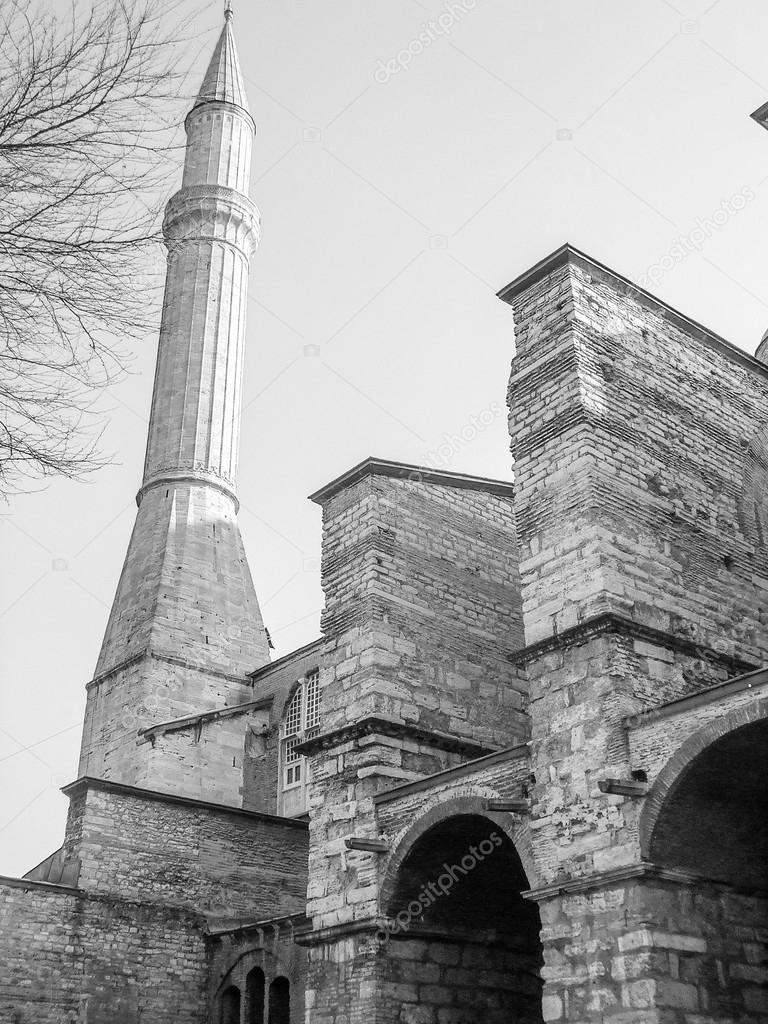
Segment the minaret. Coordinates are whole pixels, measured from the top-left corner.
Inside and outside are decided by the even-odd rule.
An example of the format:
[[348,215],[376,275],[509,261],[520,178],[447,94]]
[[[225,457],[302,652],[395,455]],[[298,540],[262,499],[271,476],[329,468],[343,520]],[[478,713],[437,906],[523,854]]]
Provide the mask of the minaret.
[[[167,204],[162,233],[169,253],[143,481],[136,499],[139,509],[88,698],[79,773],[191,796],[206,796],[205,761],[179,747],[173,755],[185,765],[181,774],[140,737],[146,727],[253,700],[244,674],[269,661],[268,643],[236,519],[238,504],[235,488],[241,413],[242,374],[249,264],[258,242],[258,211],[247,196],[254,126],[249,112],[232,30],[232,11],[228,2],[223,29],[196,100],[185,122],[187,140],[182,186]],[[189,766],[199,759],[199,779]]]

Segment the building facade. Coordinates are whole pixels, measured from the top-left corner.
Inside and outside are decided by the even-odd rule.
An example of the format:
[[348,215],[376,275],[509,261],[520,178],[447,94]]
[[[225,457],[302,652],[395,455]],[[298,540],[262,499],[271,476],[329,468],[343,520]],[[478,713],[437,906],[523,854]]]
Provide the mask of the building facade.
[[145,467],[136,522],[88,699],[78,779],[65,788],[71,806],[63,847],[21,879],[0,878],[0,1021],[18,1024],[530,1024],[757,1024],[768,1019],[768,815],[765,774],[768,728],[768,346],[751,357],[579,251],[565,245],[499,292],[510,308],[509,428],[515,462],[515,484],[370,458],[312,495],[323,516],[321,637],[273,663],[237,525],[236,477],[246,286],[259,218],[247,192],[253,134],[229,16],[189,118],[184,176],[164,218],[168,269]]

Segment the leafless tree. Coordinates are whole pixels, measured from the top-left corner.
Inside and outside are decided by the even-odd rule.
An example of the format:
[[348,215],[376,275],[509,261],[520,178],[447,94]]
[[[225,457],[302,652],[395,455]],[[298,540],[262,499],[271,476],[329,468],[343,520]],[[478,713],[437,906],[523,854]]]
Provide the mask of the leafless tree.
[[6,495],[48,475],[78,476],[104,463],[99,443],[104,418],[98,400],[103,388],[124,373],[133,340],[145,335],[156,321],[162,265],[158,235],[159,216],[178,156],[178,137],[171,128],[178,124],[187,83],[180,66],[185,50],[179,36],[175,0],[75,0],[63,18],[52,11],[48,0],[3,0],[0,10],[0,494]]

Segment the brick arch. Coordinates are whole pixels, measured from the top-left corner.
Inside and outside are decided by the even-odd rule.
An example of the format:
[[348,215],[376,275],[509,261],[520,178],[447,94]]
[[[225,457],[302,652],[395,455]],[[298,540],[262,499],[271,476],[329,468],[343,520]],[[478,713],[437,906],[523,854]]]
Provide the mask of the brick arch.
[[645,802],[639,821],[639,832],[641,856],[643,860],[649,860],[653,834],[660,815],[667,801],[682,780],[687,770],[705,750],[721,738],[742,728],[768,718],[768,699],[764,699],[733,711],[711,722],[688,738],[672,756],[659,774]]
[[254,967],[259,967],[264,973],[267,985],[279,974],[293,979],[291,965],[287,963],[267,945],[266,937],[255,940],[244,949],[240,949],[228,958],[218,972],[212,988],[213,997],[217,1000],[225,988],[233,984],[244,990],[245,978]]
[[276,702],[275,710],[276,714],[275,719],[278,725],[282,723],[284,719],[291,701],[302,684],[300,680],[295,680],[286,689],[282,700]]
[[489,811],[486,807],[488,799],[498,799],[498,794],[473,794],[456,796],[441,800],[437,795],[431,805],[401,837],[389,856],[383,869],[382,883],[379,890],[379,910],[384,913],[394,896],[401,868],[410,853],[421,838],[432,828],[459,815],[475,815],[485,818],[499,827],[511,842],[519,857],[530,887],[535,887],[537,875],[532,850],[532,841],[528,822],[513,819],[507,812]]

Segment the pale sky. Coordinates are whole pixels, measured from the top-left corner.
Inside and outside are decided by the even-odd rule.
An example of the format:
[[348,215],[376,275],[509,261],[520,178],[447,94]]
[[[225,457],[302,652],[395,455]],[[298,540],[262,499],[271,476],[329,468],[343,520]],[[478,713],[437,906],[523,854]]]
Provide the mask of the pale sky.
[[[642,284],[670,304],[752,353],[768,324],[768,288],[763,233],[768,225],[768,135],[747,116],[768,98],[763,44],[768,34],[768,5],[754,0],[375,0],[235,0],[235,30],[256,126],[252,194],[262,213],[262,240],[251,275],[240,472],[241,526],[266,624],[281,655],[317,637],[322,599],[319,578],[320,512],[305,496],[369,454],[508,480],[511,470],[503,407],[513,343],[512,311],[494,296],[497,290],[566,240]],[[82,482],[58,481],[1,509],[0,655],[3,681],[0,714],[0,873],[19,875],[59,847],[68,804],[58,788],[75,778],[86,683],[91,678],[135,514],[134,496],[140,483],[156,345],[152,338],[136,352],[135,373],[107,396],[111,417],[104,444],[119,460]],[[194,61],[201,75],[221,26],[221,7],[213,3],[195,30]],[[470,444],[450,439],[483,413],[489,424]],[[694,252],[675,262],[670,251],[681,236]]]

